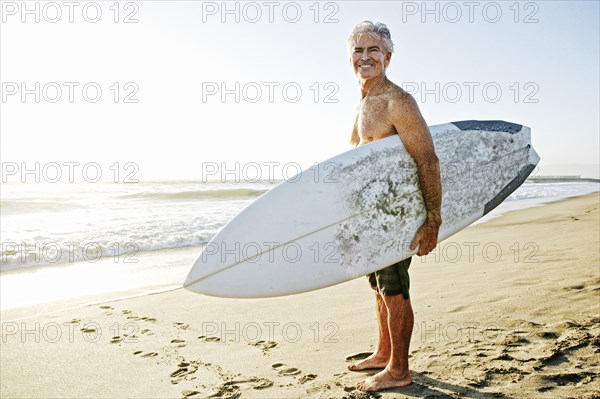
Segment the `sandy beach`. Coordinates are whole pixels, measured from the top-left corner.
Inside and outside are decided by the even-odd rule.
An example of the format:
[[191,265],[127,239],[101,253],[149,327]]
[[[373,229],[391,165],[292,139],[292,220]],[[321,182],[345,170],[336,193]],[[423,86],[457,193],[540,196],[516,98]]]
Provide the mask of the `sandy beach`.
[[599,192],[534,208],[512,211],[485,223],[473,226],[441,243],[433,254],[413,260],[411,267],[411,298],[415,313],[415,325],[410,351],[412,386],[367,395],[355,389],[357,383],[375,371],[355,373],[347,370],[350,359],[375,349],[376,327],[373,296],[365,278],[306,294],[270,299],[238,300],[203,297],[181,289],[37,315],[34,309],[2,312],[1,398],[328,398],[600,398],[600,245]]

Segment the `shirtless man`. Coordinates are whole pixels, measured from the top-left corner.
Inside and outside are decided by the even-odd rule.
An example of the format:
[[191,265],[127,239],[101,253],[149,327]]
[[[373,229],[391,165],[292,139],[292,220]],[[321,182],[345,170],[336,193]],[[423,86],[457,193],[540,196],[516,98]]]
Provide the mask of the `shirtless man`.
[[[361,88],[361,100],[350,142],[357,145],[371,142],[398,133],[403,144],[416,163],[419,181],[427,212],[426,220],[418,230],[410,245],[411,250],[418,247],[418,256],[426,255],[436,247],[439,227],[441,223],[441,186],[439,162],[435,153],[431,135],[414,99],[400,87],[388,80],[385,71],[390,61],[393,50],[390,32],[384,24],[365,21],[354,28],[348,42],[353,67]],[[378,326],[378,341],[376,351],[366,359],[349,366],[349,370],[384,369],[378,373],[360,382],[357,387],[366,392],[406,386],[412,383],[408,363],[408,353],[414,320],[413,312],[408,293],[409,282],[408,275],[410,258],[366,276],[375,292]]]

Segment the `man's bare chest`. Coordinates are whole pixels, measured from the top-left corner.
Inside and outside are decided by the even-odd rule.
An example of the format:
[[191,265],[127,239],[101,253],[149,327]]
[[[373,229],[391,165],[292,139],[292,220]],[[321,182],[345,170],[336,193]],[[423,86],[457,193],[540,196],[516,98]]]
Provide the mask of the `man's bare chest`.
[[397,132],[390,120],[387,104],[385,101],[362,101],[359,107],[357,119],[357,130],[363,142],[368,142],[382,138]]

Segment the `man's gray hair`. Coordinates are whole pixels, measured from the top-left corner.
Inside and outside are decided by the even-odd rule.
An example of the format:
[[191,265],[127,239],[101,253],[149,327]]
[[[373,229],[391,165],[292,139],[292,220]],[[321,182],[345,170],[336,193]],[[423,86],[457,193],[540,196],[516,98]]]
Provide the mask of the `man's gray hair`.
[[373,33],[379,36],[383,42],[385,52],[393,53],[394,45],[391,38],[391,34],[389,29],[384,23],[378,22],[374,23],[371,21],[366,20],[356,25],[353,29],[348,39],[348,47],[351,48],[354,38],[362,34],[369,33]]

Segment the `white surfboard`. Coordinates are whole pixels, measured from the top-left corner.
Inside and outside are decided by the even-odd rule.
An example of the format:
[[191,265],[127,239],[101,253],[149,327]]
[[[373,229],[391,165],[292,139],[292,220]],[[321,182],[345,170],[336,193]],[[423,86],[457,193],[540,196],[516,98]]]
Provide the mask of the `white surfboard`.
[[[417,229],[425,220],[425,209],[414,162],[403,146],[397,134],[348,151],[310,168],[271,189],[243,210],[219,231],[205,247],[189,273],[184,284],[185,289],[212,296],[249,298],[278,296],[304,292],[344,282],[393,264],[414,254],[408,247]],[[493,209],[522,184],[538,163],[540,159],[531,146],[530,129],[521,125],[500,121],[462,121],[430,127],[442,173],[442,223],[438,239],[445,239],[474,222]]]

